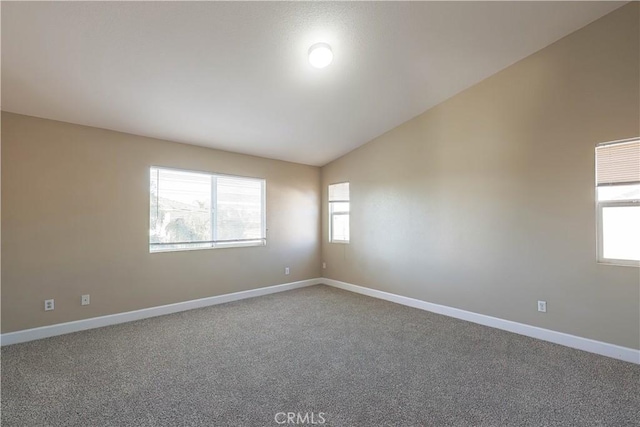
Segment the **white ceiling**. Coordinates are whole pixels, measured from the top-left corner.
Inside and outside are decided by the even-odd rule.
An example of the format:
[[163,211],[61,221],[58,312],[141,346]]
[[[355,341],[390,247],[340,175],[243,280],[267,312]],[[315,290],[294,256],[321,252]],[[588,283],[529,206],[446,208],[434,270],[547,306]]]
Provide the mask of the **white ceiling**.
[[[346,153],[498,71],[621,6],[625,2],[357,2],[353,3],[303,2],[277,3],[201,2],[2,2],[2,110],[227,150],[320,166]],[[335,61],[324,70],[313,69],[307,61],[308,46],[321,40],[332,44]]]

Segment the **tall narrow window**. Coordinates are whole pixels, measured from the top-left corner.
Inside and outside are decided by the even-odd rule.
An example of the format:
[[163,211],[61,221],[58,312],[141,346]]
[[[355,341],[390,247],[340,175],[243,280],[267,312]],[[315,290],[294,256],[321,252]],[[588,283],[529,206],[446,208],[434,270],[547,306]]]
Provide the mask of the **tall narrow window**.
[[152,167],[150,171],[150,252],[198,249],[219,247],[258,246],[266,244],[265,212],[265,181],[261,179],[216,175],[204,173]]
[[329,211],[329,238],[330,242],[341,243],[349,243],[350,235],[350,226],[349,222],[350,214],[350,201],[349,182],[335,184],[329,185],[328,189]]
[[596,174],[597,196],[598,235],[598,258],[600,262],[616,264],[640,266],[640,139],[600,144],[596,147]]

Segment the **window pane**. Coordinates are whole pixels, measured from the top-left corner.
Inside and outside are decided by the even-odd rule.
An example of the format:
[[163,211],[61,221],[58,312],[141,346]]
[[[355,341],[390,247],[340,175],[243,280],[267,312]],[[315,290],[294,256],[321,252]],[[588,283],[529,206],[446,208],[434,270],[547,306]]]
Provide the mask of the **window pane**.
[[631,185],[625,185],[603,186],[597,188],[598,201],[608,201],[631,200],[640,200],[640,184],[635,184]]
[[348,213],[350,209],[350,203],[348,202],[333,202],[331,203],[330,204],[332,213],[343,212],[344,212]]
[[263,180],[224,177],[217,177],[217,240],[264,239],[262,222],[263,218],[262,209]]
[[150,243],[165,243],[211,241],[211,230],[211,177],[206,174],[160,169],[151,169],[151,188]]
[[332,215],[332,241],[349,241],[349,214],[339,214],[337,215]]
[[640,206],[624,206],[620,207],[605,207],[602,210],[603,256],[606,259],[631,260],[640,260]]
[[150,235],[150,243],[159,243],[158,229],[157,231],[158,223],[159,210],[158,201],[158,169],[152,167],[150,170],[150,227],[149,231]]

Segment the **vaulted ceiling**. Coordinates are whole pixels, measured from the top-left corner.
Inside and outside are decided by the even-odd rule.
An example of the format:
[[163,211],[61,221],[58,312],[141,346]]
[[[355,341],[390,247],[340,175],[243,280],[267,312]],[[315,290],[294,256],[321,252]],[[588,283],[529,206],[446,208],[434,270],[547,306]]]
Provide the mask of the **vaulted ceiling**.
[[[346,153],[472,85],[621,6],[622,2],[244,2],[2,2],[2,110],[311,165],[322,165]],[[334,52],[334,62],[325,69],[314,69],[307,60],[307,51],[313,42],[329,42]]]

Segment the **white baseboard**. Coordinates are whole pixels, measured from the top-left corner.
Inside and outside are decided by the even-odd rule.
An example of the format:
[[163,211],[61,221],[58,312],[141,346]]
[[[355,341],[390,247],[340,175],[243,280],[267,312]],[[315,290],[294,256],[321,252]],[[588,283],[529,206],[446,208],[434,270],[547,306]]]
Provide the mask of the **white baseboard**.
[[564,333],[529,325],[480,314],[398,295],[331,279],[323,278],[321,283],[345,290],[385,300],[411,307],[432,312],[479,324],[515,333],[585,351],[633,363],[640,364],[640,350],[620,346]]
[[432,303],[326,278],[316,278],[216,296],[126,312],[7,333],[0,335],[0,345],[10,345],[75,332],[159,316],[199,308],[320,284],[324,284],[345,290],[463,320],[531,337],[577,349],[633,363],[640,364],[640,350],[633,349],[551,330]]
[[321,279],[305,280],[232,293],[149,308],[63,323],[30,329],[7,333],[0,335],[0,345],[10,345],[75,332],[159,316],[204,307],[250,298],[281,292],[323,283]]

